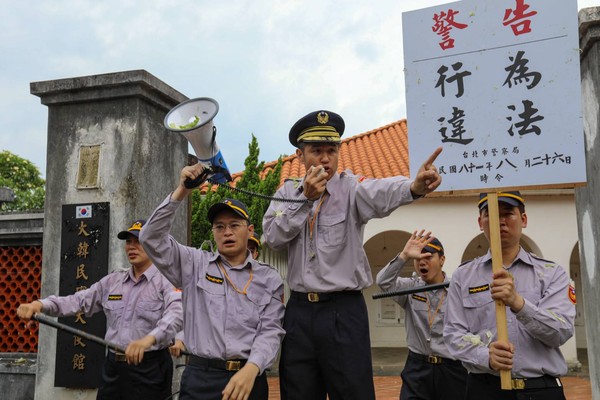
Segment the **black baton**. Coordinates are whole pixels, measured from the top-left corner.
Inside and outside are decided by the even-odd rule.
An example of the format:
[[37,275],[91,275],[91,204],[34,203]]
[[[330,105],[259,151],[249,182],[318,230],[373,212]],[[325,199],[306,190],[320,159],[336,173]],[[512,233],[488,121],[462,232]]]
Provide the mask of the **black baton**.
[[32,317],[32,319],[44,324],[73,334],[84,338],[102,345],[120,353],[125,353],[125,349],[117,345],[99,337],[81,330],[72,327],[54,320],[44,314],[39,313],[35,313]]
[[[32,316],[32,319],[49,326],[65,331],[84,338],[109,348],[115,351],[123,354],[125,353],[125,349],[113,343],[92,334],[86,332],[61,323],[54,320],[45,315],[46,314],[37,313]],[[181,351],[181,355],[189,355],[192,353],[185,351]]]
[[383,292],[372,295],[372,299],[379,299],[388,297],[392,297],[406,295],[415,293],[424,292],[435,290],[448,287],[450,284],[450,282],[443,282],[441,283],[423,286],[409,288],[395,291]]

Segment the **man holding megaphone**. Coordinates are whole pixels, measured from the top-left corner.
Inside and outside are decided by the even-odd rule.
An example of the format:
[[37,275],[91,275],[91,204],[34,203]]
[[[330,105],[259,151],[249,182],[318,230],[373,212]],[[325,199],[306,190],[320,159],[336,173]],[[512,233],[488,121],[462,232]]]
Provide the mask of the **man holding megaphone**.
[[254,259],[248,249],[248,242],[254,231],[247,208],[241,201],[226,199],[211,206],[208,212],[218,252],[206,251],[182,245],[169,235],[176,210],[191,191],[186,185],[186,180],[193,180],[204,174],[202,164],[186,167],[181,171],[179,185],[157,208],[147,222],[139,238],[144,248],[157,267],[175,287],[181,288],[184,312],[184,342],[190,355],[188,364],[181,378],[180,399],[225,400],[268,400],[268,386],[265,371],[275,360],[284,333],[282,323],[284,311],[283,298],[283,282],[278,272],[270,266]]
[[[169,347],[169,350],[172,355],[176,357],[180,357],[186,350],[185,344],[183,340],[183,330],[176,335],[175,343]],[[252,255],[253,259],[258,260],[260,253],[261,244],[259,236],[254,232],[248,240],[248,249]]]

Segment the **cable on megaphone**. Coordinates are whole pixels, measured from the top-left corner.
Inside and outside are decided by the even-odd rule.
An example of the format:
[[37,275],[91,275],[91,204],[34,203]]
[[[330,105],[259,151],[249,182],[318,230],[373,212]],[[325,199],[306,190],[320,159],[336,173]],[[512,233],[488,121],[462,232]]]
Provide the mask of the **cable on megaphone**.
[[241,193],[250,196],[272,201],[282,202],[297,203],[306,203],[309,201],[306,199],[290,199],[278,197],[275,197],[259,193],[254,192],[239,188],[231,186],[226,184],[216,183],[218,186],[222,187],[231,191]]

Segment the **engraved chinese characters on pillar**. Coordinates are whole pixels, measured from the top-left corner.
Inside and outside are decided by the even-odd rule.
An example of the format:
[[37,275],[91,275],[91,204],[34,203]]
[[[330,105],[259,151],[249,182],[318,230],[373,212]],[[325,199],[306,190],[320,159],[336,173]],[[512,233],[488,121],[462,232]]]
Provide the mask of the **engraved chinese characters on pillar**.
[[78,353],[73,356],[73,369],[76,370],[84,370],[85,368],[85,355]]
[[[105,337],[106,329],[105,314],[101,311],[91,315],[89,309],[98,310],[98,303],[101,299],[89,300],[89,289],[108,273],[109,241],[109,220],[110,212],[109,203],[88,203],[84,204],[62,205],[61,256],[59,290],[59,296],[81,296],[87,300],[77,304],[86,304],[86,308],[78,311],[75,315],[59,319],[60,322],[100,338]],[[90,341],[80,336],[71,334],[64,331],[57,331],[57,341],[55,386],[63,387],[98,388],[101,381],[101,369],[105,356],[105,348],[94,343],[88,347]]]

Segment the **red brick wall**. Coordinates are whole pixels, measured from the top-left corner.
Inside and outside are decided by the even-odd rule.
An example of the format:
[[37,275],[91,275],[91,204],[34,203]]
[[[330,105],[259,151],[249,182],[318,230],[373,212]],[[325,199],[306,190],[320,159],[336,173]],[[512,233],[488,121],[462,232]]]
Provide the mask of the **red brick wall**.
[[0,352],[14,352],[33,353],[37,352],[38,336],[38,323],[31,322],[26,323],[15,315],[18,304],[39,299],[41,284],[42,246],[23,246],[21,247],[0,247]]

